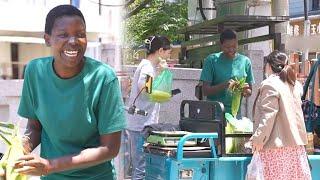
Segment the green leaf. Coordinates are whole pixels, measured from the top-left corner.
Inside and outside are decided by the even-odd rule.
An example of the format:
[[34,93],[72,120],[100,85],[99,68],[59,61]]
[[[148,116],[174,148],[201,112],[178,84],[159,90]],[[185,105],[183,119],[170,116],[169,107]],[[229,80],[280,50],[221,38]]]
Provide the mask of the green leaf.
[[11,145],[13,145],[11,143],[4,135],[0,134],[0,136],[4,141],[6,144],[10,146]]
[[0,134],[9,135],[13,134],[11,133],[0,129]]
[[12,124],[11,124],[0,122],[0,127],[9,128],[10,129],[14,129],[15,126]]

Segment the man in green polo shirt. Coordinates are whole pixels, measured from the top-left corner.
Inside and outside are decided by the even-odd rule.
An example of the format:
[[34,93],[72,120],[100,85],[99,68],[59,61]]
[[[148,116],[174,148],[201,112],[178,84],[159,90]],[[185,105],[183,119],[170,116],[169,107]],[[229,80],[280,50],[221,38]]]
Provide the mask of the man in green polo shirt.
[[231,106],[232,98],[231,94],[227,89],[234,84],[236,78],[239,79],[245,77],[246,79],[245,88],[244,86],[242,95],[245,97],[250,97],[252,90],[252,85],[254,81],[250,59],[247,57],[238,53],[237,54],[238,45],[238,41],[237,36],[235,31],[227,29],[221,33],[220,38],[221,48],[222,52],[210,54],[205,60],[200,79],[203,83],[203,92],[204,96],[207,96],[207,100],[214,101],[218,101],[223,103],[225,107],[225,112],[231,113]]
[[[118,79],[113,69],[107,65],[88,57],[84,56],[87,47],[86,28],[85,20],[80,10],[70,5],[60,5],[50,10],[46,18],[44,40],[51,50],[53,56],[40,58],[30,61],[26,68],[18,114],[28,120],[23,143],[26,154],[18,159],[19,163],[15,167],[15,172],[28,175],[41,176],[41,180],[115,180],[116,176],[113,164],[113,158],[117,156],[121,142],[121,132],[126,126],[123,103]],[[40,156],[30,152],[41,144]]]

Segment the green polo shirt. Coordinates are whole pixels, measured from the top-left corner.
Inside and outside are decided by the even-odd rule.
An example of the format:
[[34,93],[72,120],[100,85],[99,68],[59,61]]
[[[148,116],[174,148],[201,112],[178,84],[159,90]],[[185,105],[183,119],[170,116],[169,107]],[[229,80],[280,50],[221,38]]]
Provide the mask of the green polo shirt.
[[[248,57],[237,53],[234,59],[229,59],[221,52],[219,53],[215,53],[210,55],[205,59],[200,79],[201,81],[210,82],[211,86],[226,82],[232,78],[236,78],[240,79],[241,78],[246,77],[246,82],[250,84],[254,84],[254,79],[253,77],[251,63]],[[225,89],[214,95],[209,95],[206,99],[213,101],[218,101],[223,103],[225,107],[226,112],[231,113],[231,106],[232,96],[229,91]]]

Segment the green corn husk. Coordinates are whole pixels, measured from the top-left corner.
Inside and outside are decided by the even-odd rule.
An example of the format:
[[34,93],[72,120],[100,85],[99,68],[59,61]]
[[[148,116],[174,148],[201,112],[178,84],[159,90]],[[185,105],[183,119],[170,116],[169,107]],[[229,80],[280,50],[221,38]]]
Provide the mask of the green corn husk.
[[239,79],[237,78],[235,78],[235,84],[232,88],[231,90],[232,98],[231,108],[231,112],[234,117],[236,117],[237,114],[240,107],[241,101],[242,93],[245,83],[246,78],[244,77]]
[[[228,137],[226,138],[225,139],[226,149],[226,153],[234,153],[235,151],[235,142],[234,138]],[[235,129],[231,124],[227,122],[227,125],[225,129],[226,134],[230,134],[234,133],[234,129]]]
[[24,153],[23,152],[22,140],[18,132],[18,127],[17,127],[12,124],[8,124],[2,123],[0,121],[0,139],[2,139],[5,143],[7,145],[7,149],[4,155],[0,161],[0,171],[5,172],[5,180],[26,180],[28,179],[26,175],[24,175],[14,172],[14,165],[17,159],[21,157]]
[[241,92],[236,92],[232,93],[232,98],[231,111],[233,112],[231,112],[234,117],[236,117],[237,114],[240,107],[241,99]]

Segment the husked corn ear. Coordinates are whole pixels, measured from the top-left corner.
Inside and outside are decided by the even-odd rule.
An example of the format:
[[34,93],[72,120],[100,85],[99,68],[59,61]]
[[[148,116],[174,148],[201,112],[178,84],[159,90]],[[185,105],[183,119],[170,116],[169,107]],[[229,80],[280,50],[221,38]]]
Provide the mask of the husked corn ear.
[[231,114],[235,117],[237,114],[240,107],[241,101],[242,93],[245,83],[246,78],[244,77],[239,79],[235,78],[235,84],[232,88],[231,91],[232,97],[231,110]]
[[18,127],[17,127],[12,124],[10,124],[0,123],[0,139],[1,139],[6,143],[7,147],[7,149],[2,158],[0,161],[0,173],[1,175],[1,171],[6,173],[5,174],[5,179],[8,180],[27,180],[27,176],[26,175],[22,175],[18,173],[14,172],[14,168],[13,168],[17,159],[21,157],[24,153],[23,154],[23,149],[22,140],[18,132]]
[[240,106],[241,100],[241,92],[234,92],[232,95],[232,100],[231,111],[233,112],[231,112],[234,117],[236,117],[237,114]]

